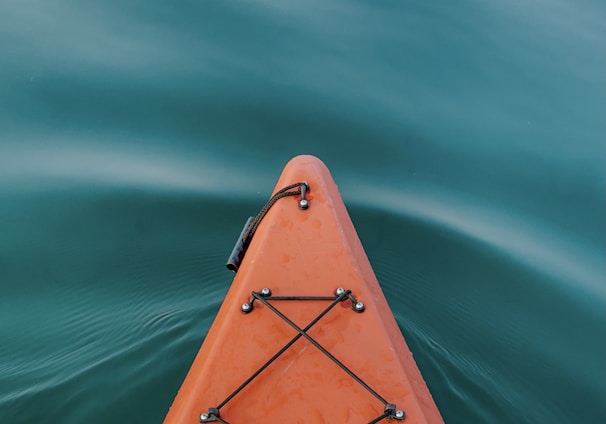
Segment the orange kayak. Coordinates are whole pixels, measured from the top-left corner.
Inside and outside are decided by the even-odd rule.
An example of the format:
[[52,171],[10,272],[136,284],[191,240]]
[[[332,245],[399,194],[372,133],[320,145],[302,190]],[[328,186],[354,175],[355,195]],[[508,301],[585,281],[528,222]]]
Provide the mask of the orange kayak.
[[216,422],[233,424],[254,423],[314,424],[403,422],[410,424],[444,422],[407,346],[372,269],[336,186],[326,166],[314,156],[297,156],[288,163],[278,181],[273,196],[255,220],[248,221],[227,266],[237,272],[221,307],[164,421],[169,424]]

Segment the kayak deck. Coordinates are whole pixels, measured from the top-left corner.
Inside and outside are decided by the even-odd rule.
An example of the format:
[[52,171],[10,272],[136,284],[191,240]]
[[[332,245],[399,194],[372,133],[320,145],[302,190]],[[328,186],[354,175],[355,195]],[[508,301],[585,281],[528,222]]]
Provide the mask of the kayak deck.
[[[371,423],[403,420],[407,423],[442,423],[442,419],[391,312],[329,171],[320,160],[312,156],[298,156],[288,163],[278,181],[275,192],[294,183],[305,182],[303,193],[277,200],[258,225],[223,303],[165,419],[165,423],[223,422],[231,424],[248,423]],[[302,208],[301,201],[307,202],[308,208]]]

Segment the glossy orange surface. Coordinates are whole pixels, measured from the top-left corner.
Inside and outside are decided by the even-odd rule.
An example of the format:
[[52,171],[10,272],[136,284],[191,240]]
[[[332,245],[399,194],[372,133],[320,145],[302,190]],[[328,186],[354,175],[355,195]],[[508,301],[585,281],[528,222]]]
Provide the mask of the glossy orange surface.
[[[241,305],[249,300],[253,291],[270,288],[273,296],[334,296],[336,287],[347,289],[366,306],[363,313],[354,312],[349,301],[340,302],[306,332],[387,401],[406,413],[406,420],[385,419],[379,422],[442,423],[442,419],[391,312],[330,173],[320,160],[312,156],[298,156],[288,163],[278,181],[275,190],[305,180],[309,185],[309,209],[300,210],[297,197],[282,198],[270,209],[257,231],[210,330],[165,419],[165,423],[198,423],[201,414],[218,405],[271,357],[299,333],[257,300],[251,313],[241,313]],[[220,410],[220,418],[231,424],[256,423],[368,423],[383,413],[384,405],[304,337],[300,338]],[[305,301],[271,301],[273,305],[301,328],[306,327],[331,301],[309,300]]]

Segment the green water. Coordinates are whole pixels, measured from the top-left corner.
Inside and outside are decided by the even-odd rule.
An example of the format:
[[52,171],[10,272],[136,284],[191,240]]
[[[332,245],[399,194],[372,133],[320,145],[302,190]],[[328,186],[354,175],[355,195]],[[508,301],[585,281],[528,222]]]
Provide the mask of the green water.
[[0,423],[161,423],[232,279],[224,264],[245,218],[256,213],[267,199],[284,164],[295,154],[310,153],[320,157],[332,171],[380,282],[440,410],[447,423],[606,423],[606,27],[604,2],[485,1],[437,2],[415,1],[133,1],[4,0],[0,6]]

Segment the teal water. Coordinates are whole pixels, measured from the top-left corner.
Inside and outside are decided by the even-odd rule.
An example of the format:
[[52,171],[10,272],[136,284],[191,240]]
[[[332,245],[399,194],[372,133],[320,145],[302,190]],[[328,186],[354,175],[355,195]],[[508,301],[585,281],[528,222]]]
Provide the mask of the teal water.
[[284,164],[294,155],[308,152],[321,158],[332,171],[388,300],[440,410],[448,423],[606,423],[606,21],[606,5],[599,1],[392,1],[134,1],[4,0],[0,10],[0,423],[161,423],[232,279],[223,265],[244,220],[264,205]]

